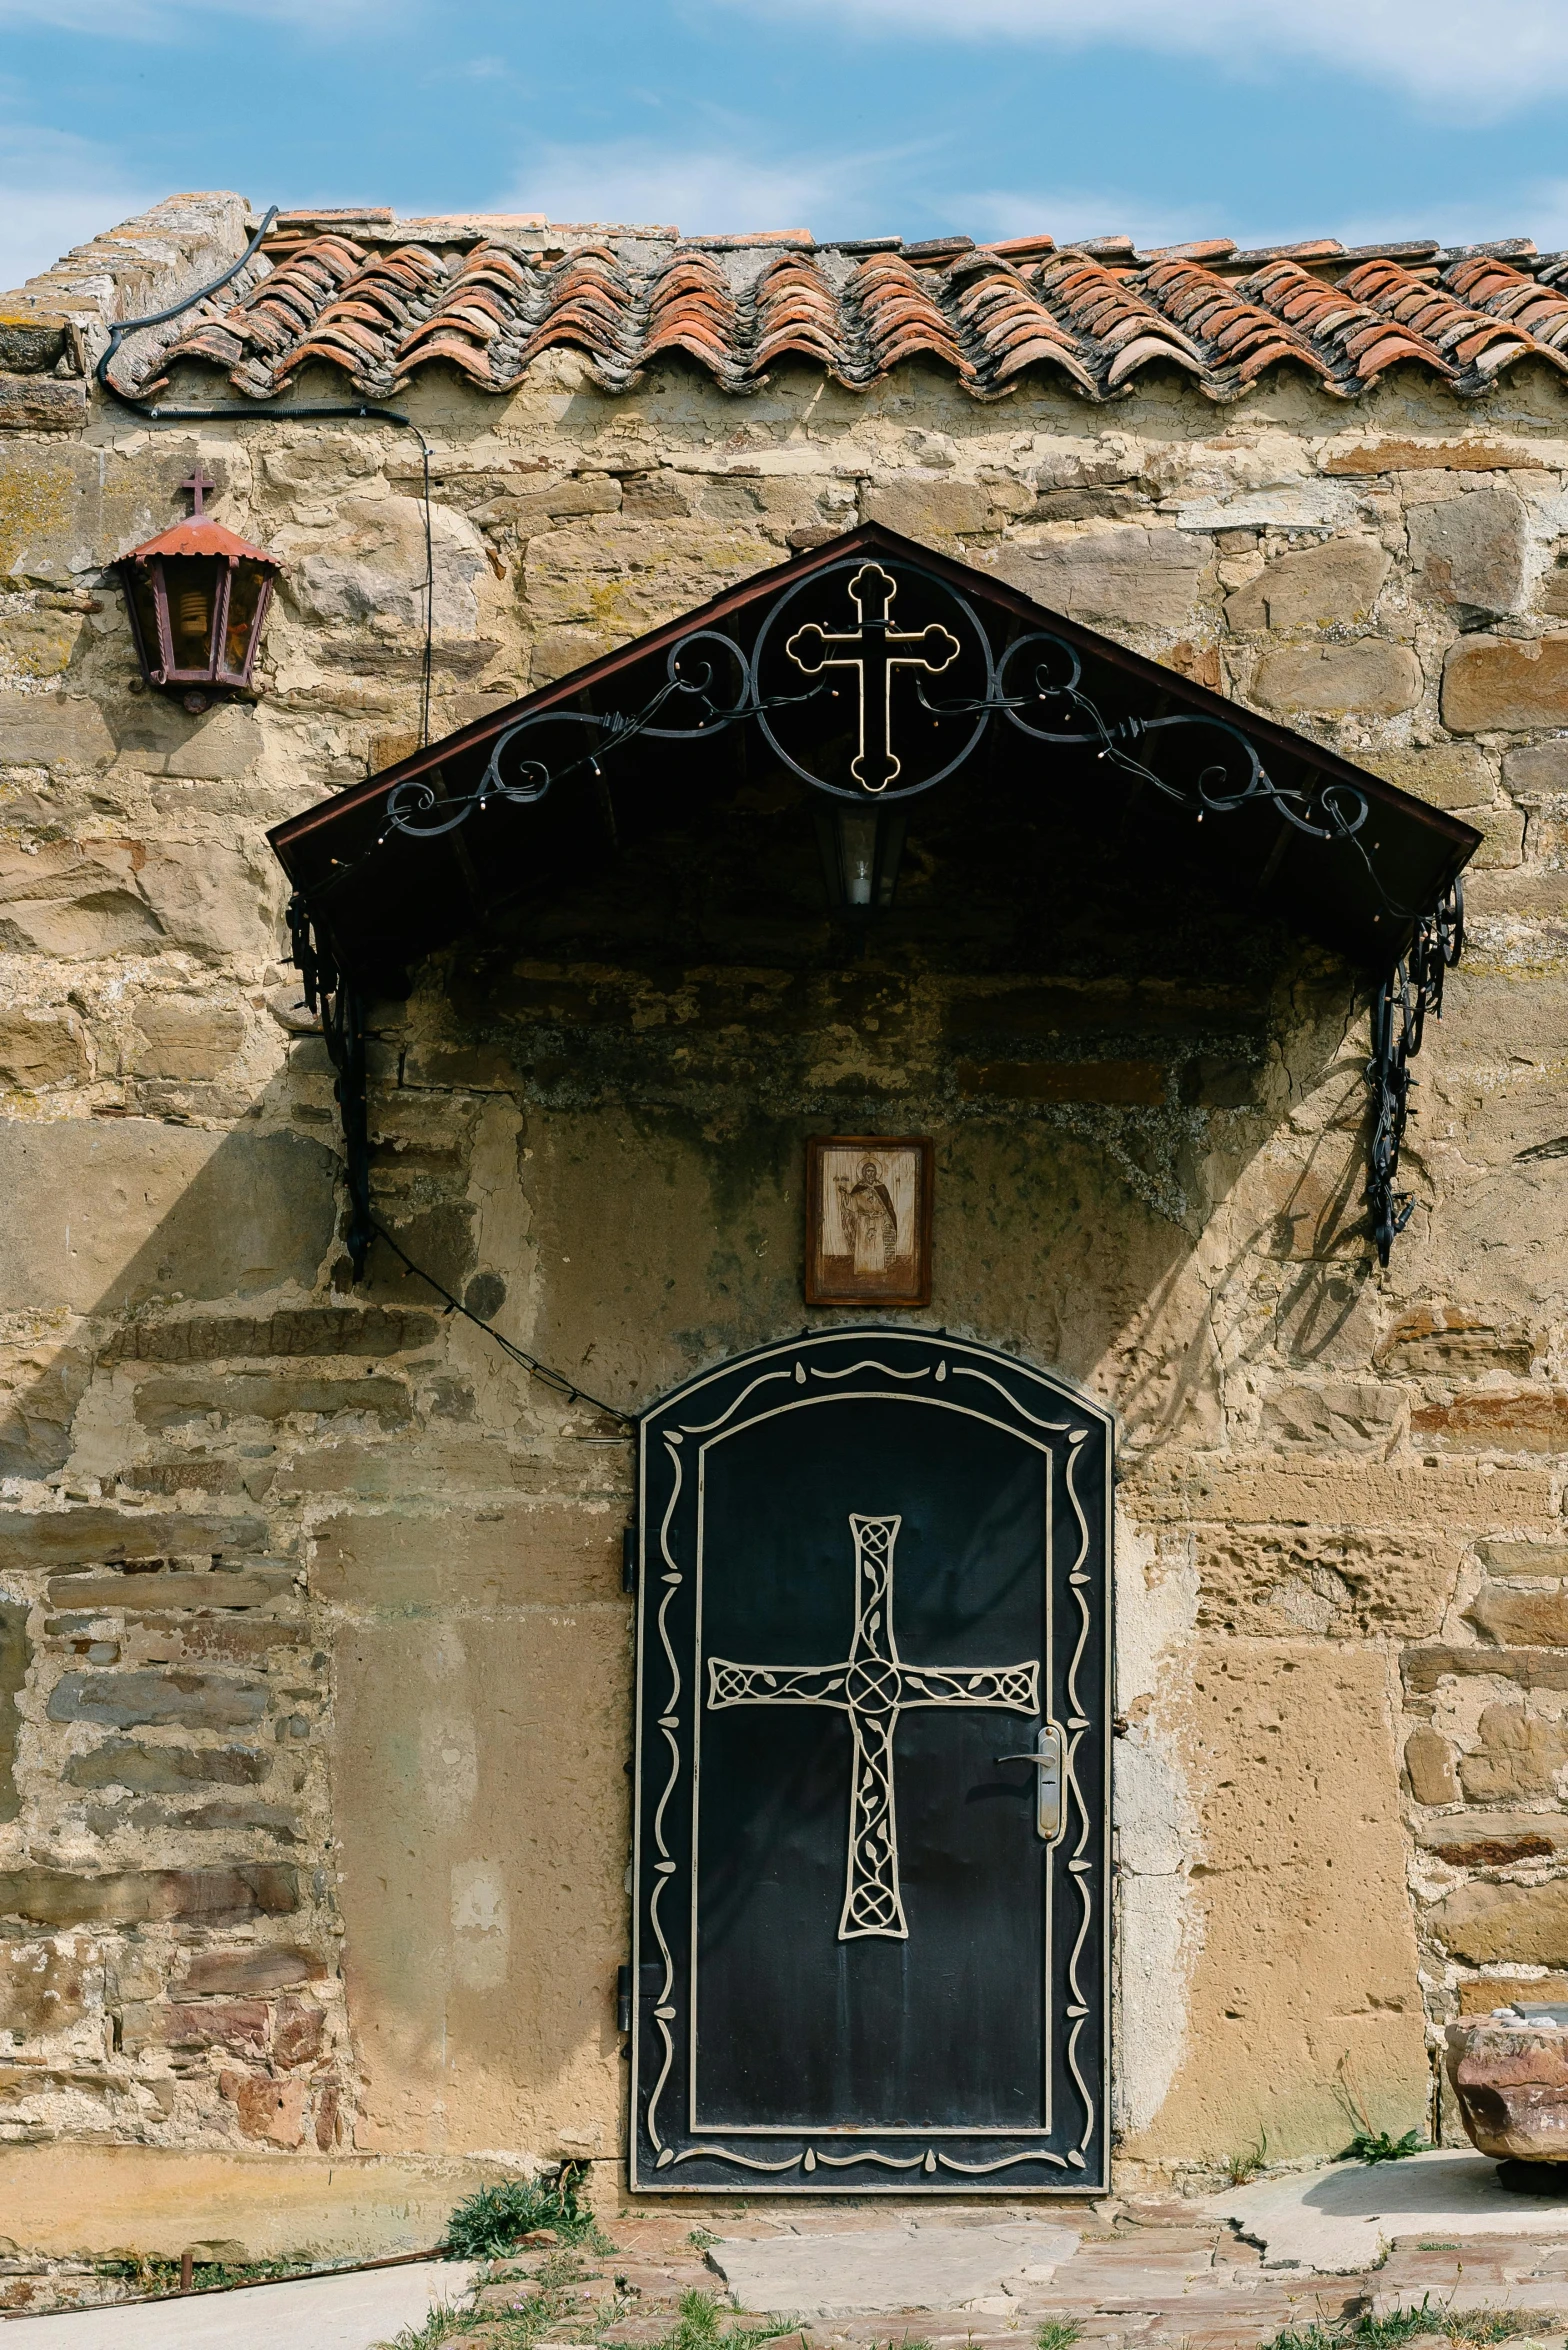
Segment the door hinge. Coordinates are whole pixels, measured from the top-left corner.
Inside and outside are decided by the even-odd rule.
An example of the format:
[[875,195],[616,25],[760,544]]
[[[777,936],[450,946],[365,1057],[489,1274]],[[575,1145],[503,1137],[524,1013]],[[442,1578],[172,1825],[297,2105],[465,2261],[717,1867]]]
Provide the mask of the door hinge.
[[[633,1971],[629,1964],[621,1964],[617,1970],[616,1994],[617,2004],[617,2030],[623,2034],[630,2034],[633,2023],[632,2007]],[[659,1962],[644,1962],[640,1970],[643,1999],[656,1999],[663,1980],[663,1969]]]
[[623,1530],[622,1587],[624,1594],[636,1593],[638,1581],[638,1527],[634,1523]]

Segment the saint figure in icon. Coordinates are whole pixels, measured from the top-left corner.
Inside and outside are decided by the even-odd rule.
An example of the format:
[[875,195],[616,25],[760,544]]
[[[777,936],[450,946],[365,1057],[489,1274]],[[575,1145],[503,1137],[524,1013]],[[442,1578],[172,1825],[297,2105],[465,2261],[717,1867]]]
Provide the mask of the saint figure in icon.
[[892,1199],[877,1162],[869,1157],[860,1164],[858,1181],[851,1184],[847,1176],[835,1177],[842,1225],[852,1242],[854,1269],[856,1276],[879,1275],[886,1271],[897,1254],[898,1225]]

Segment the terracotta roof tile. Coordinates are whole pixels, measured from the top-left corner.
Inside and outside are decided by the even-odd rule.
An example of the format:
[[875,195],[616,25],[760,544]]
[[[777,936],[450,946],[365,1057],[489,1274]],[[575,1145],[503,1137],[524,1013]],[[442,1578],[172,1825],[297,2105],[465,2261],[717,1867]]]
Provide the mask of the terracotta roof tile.
[[1526,238],[1444,254],[1428,239],[1348,253],[1331,238],[1246,254],[1221,237],[1139,255],[1128,237],[1102,237],[1059,250],[1046,233],[980,246],[958,235],[907,247],[892,237],[818,247],[804,230],[683,239],[673,230],[568,227],[529,217],[408,223],[368,209],[289,215],[267,247],[268,271],[233,305],[196,313],[139,392],[158,391],[181,362],[221,370],[245,399],[275,397],[311,365],[336,371],[356,392],[384,398],[424,366],[449,364],[486,392],[509,392],[548,350],[575,349],[605,391],[627,391],[651,362],[695,365],[731,394],[754,392],[781,363],[804,363],[863,390],[909,359],[938,365],[976,399],[1004,398],[1032,374],[1064,381],[1095,402],[1126,395],[1148,369],[1175,369],[1217,402],[1241,398],[1276,367],[1299,370],[1327,395],[1354,399],[1396,364],[1414,365],[1461,396],[1483,393],[1514,363],[1531,359],[1568,373],[1568,255],[1538,257]]

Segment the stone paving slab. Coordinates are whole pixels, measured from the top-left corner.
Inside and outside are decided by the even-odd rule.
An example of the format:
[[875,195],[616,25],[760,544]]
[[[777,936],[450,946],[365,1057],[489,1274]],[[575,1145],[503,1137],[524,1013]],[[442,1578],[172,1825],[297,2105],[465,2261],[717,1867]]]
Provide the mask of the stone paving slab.
[[814,2317],[871,2312],[962,2308],[998,2291],[1009,2278],[1044,2284],[1079,2248],[1078,2232],[1042,2221],[955,2227],[911,2218],[881,2228],[758,2239],[724,2238],[707,2249],[710,2265],[746,2309]]
[[1373,2269],[1396,2237],[1460,2238],[1487,2234],[1568,2238],[1568,2186],[1561,2198],[1514,2195],[1497,2184],[1497,2164],[1475,2153],[1439,2150],[1399,2162],[1369,2166],[1352,2164],[1262,2181],[1203,2199],[1204,2211],[1232,2221],[1262,2247],[1268,2265],[1343,2275]]
[[6,2350],[280,2350],[280,2345],[298,2345],[298,2350],[373,2350],[405,2327],[422,2325],[438,2302],[460,2303],[476,2271],[468,2262],[430,2262],[389,2269],[314,2278],[177,2299],[35,2316],[13,2316],[0,2321],[0,2341]]

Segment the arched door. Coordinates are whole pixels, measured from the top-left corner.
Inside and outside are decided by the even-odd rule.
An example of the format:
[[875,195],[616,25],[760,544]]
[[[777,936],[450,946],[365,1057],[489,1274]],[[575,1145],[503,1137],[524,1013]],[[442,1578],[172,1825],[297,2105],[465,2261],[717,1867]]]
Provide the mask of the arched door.
[[752,1352],[689,1382],[644,1416],[641,1439],[631,2183],[646,2190],[1085,2192],[1106,2180],[1111,1421],[1050,1375],[992,1350],[919,1330],[829,1330]]

